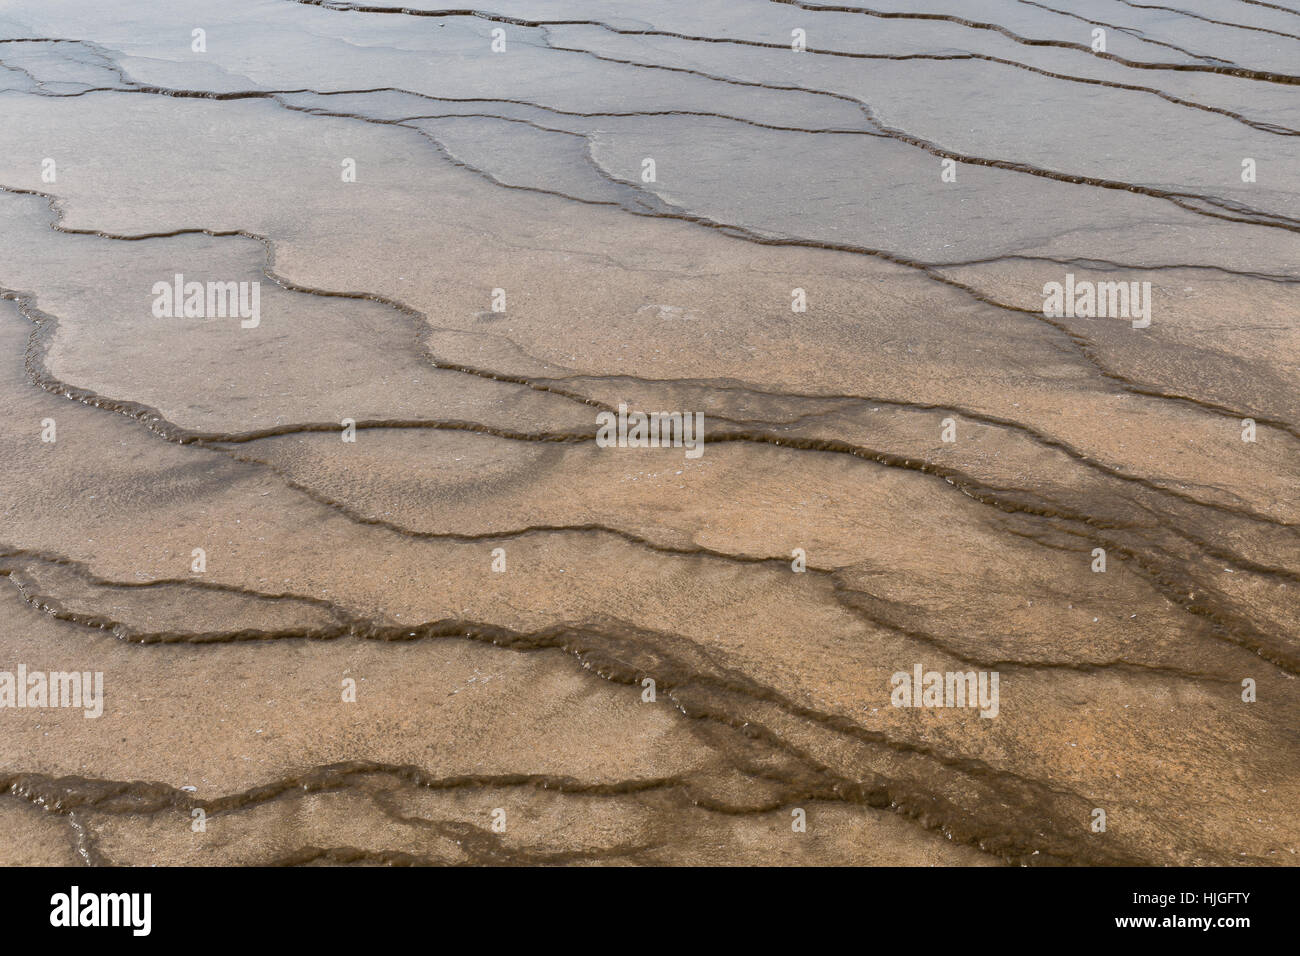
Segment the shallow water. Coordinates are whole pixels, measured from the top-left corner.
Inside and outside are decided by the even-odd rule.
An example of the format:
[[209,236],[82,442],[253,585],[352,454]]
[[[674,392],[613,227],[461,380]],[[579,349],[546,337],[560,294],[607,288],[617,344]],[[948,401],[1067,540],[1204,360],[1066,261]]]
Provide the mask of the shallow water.
[[[1299,850],[1300,390],[1300,7],[1208,0],[1155,8],[1122,2],[882,0],[858,3],[501,1],[471,17],[421,2],[0,2],[0,380],[4,523],[0,538],[0,670],[102,672],[104,710],[5,706],[0,674],[0,863],[1288,864]],[[620,408],[704,414],[704,449],[604,447],[597,416]],[[916,670],[999,677],[997,706],[898,707],[894,685]],[[257,312],[173,316],[156,286],[257,282]],[[1049,283],[1134,287],[1131,315],[1044,314]]]

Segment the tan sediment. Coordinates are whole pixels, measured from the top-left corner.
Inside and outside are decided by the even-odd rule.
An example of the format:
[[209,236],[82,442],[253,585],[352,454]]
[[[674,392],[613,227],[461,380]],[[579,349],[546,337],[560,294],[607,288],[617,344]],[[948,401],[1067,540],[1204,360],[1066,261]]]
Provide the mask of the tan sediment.
[[[326,76],[302,51],[277,65],[264,48],[300,18],[341,38],[358,19],[375,46],[341,62],[334,89],[365,88],[351,76],[373,66],[418,83],[395,16],[282,5],[261,40],[217,57],[227,76],[126,50],[111,92],[0,94],[16,135],[0,162],[0,385],[5,494],[0,556],[4,666],[103,672],[106,712],[7,710],[0,821],[16,847],[4,862],[366,864],[665,864],[1286,863],[1297,853],[1297,464],[1293,194],[1274,185],[1251,201],[1168,164],[1169,183],[1102,158],[1059,172],[1070,151],[1040,143],[1020,161],[974,160],[1018,143],[906,125],[908,102],[858,111],[843,71],[762,85],[771,48],[718,52],[712,80],[677,57],[688,40],[637,48],[676,114],[599,118],[600,99],[545,72],[564,44],[587,40],[599,55],[562,54],[616,78],[609,56],[643,41],[617,31],[530,27],[528,58],[557,127],[488,135],[521,100],[522,80],[468,72],[454,98],[485,93],[475,125],[393,124],[379,94],[323,105]],[[1039,289],[1065,275],[1152,283],[1154,323],[1044,317]],[[705,412],[705,454],[598,447],[595,415],[618,406]],[[1000,714],[891,707],[890,675],[924,669],[1000,672]],[[261,320],[156,318],[151,287],[173,277],[261,282]],[[1112,56],[1091,65],[1227,102],[1234,83],[1284,83],[1270,65],[1135,67]],[[453,40],[428,37],[435,16],[410,40],[445,55],[500,20],[450,17]],[[944,13],[1003,56],[1031,34],[966,26]],[[839,196],[858,160],[876,163],[865,199]],[[39,179],[52,138],[73,158],[53,185]],[[813,138],[825,168],[779,186]],[[947,154],[965,157],[955,206],[937,172]],[[505,142],[559,157],[533,167],[493,154]],[[1217,115],[1247,149],[1279,135]],[[825,122],[782,125],[780,116],[825,100]],[[636,162],[656,149],[662,184],[637,184]],[[872,66],[900,84],[914,69],[887,59]],[[860,117],[862,135],[815,134]],[[343,156],[357,160],[358,183],[339,181]],[[808,312],[791,312],[792,288],[807,289]],[[44,419],[57,420],[58,441],[39,441]],[[1242,418],[1257,421],[1257,442],[1241,441]],[[729,88],[711,118],[707,90]],[[1159,107],[1171,129],[1187,107]]]

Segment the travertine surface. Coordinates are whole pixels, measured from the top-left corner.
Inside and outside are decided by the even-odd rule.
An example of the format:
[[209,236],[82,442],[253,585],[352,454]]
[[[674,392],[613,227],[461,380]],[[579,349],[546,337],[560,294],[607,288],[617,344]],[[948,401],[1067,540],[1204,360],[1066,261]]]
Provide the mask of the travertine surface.
[[[1121,3],[907,0],[819,3],[782,0],[497,0],[474,15],[424,0],[318,4],[306,0],[0,1],[0,831],[0,864],[1295,864],[1300,846],[1300,151],[1300,7],[1200,2],[1183,11]],[[597,427],[618,408],[704,415],[703,449],[608,447]],[[902,706],[894,687],[916,670],[998,679],[995,706]],[[176,315],[157,300],[178,281],[258,285],[257,313]],[[17,705],[22,673],[102,673],[102,709]],[[1122,314],[1044,314],[1048,287],[1136,287]]]

